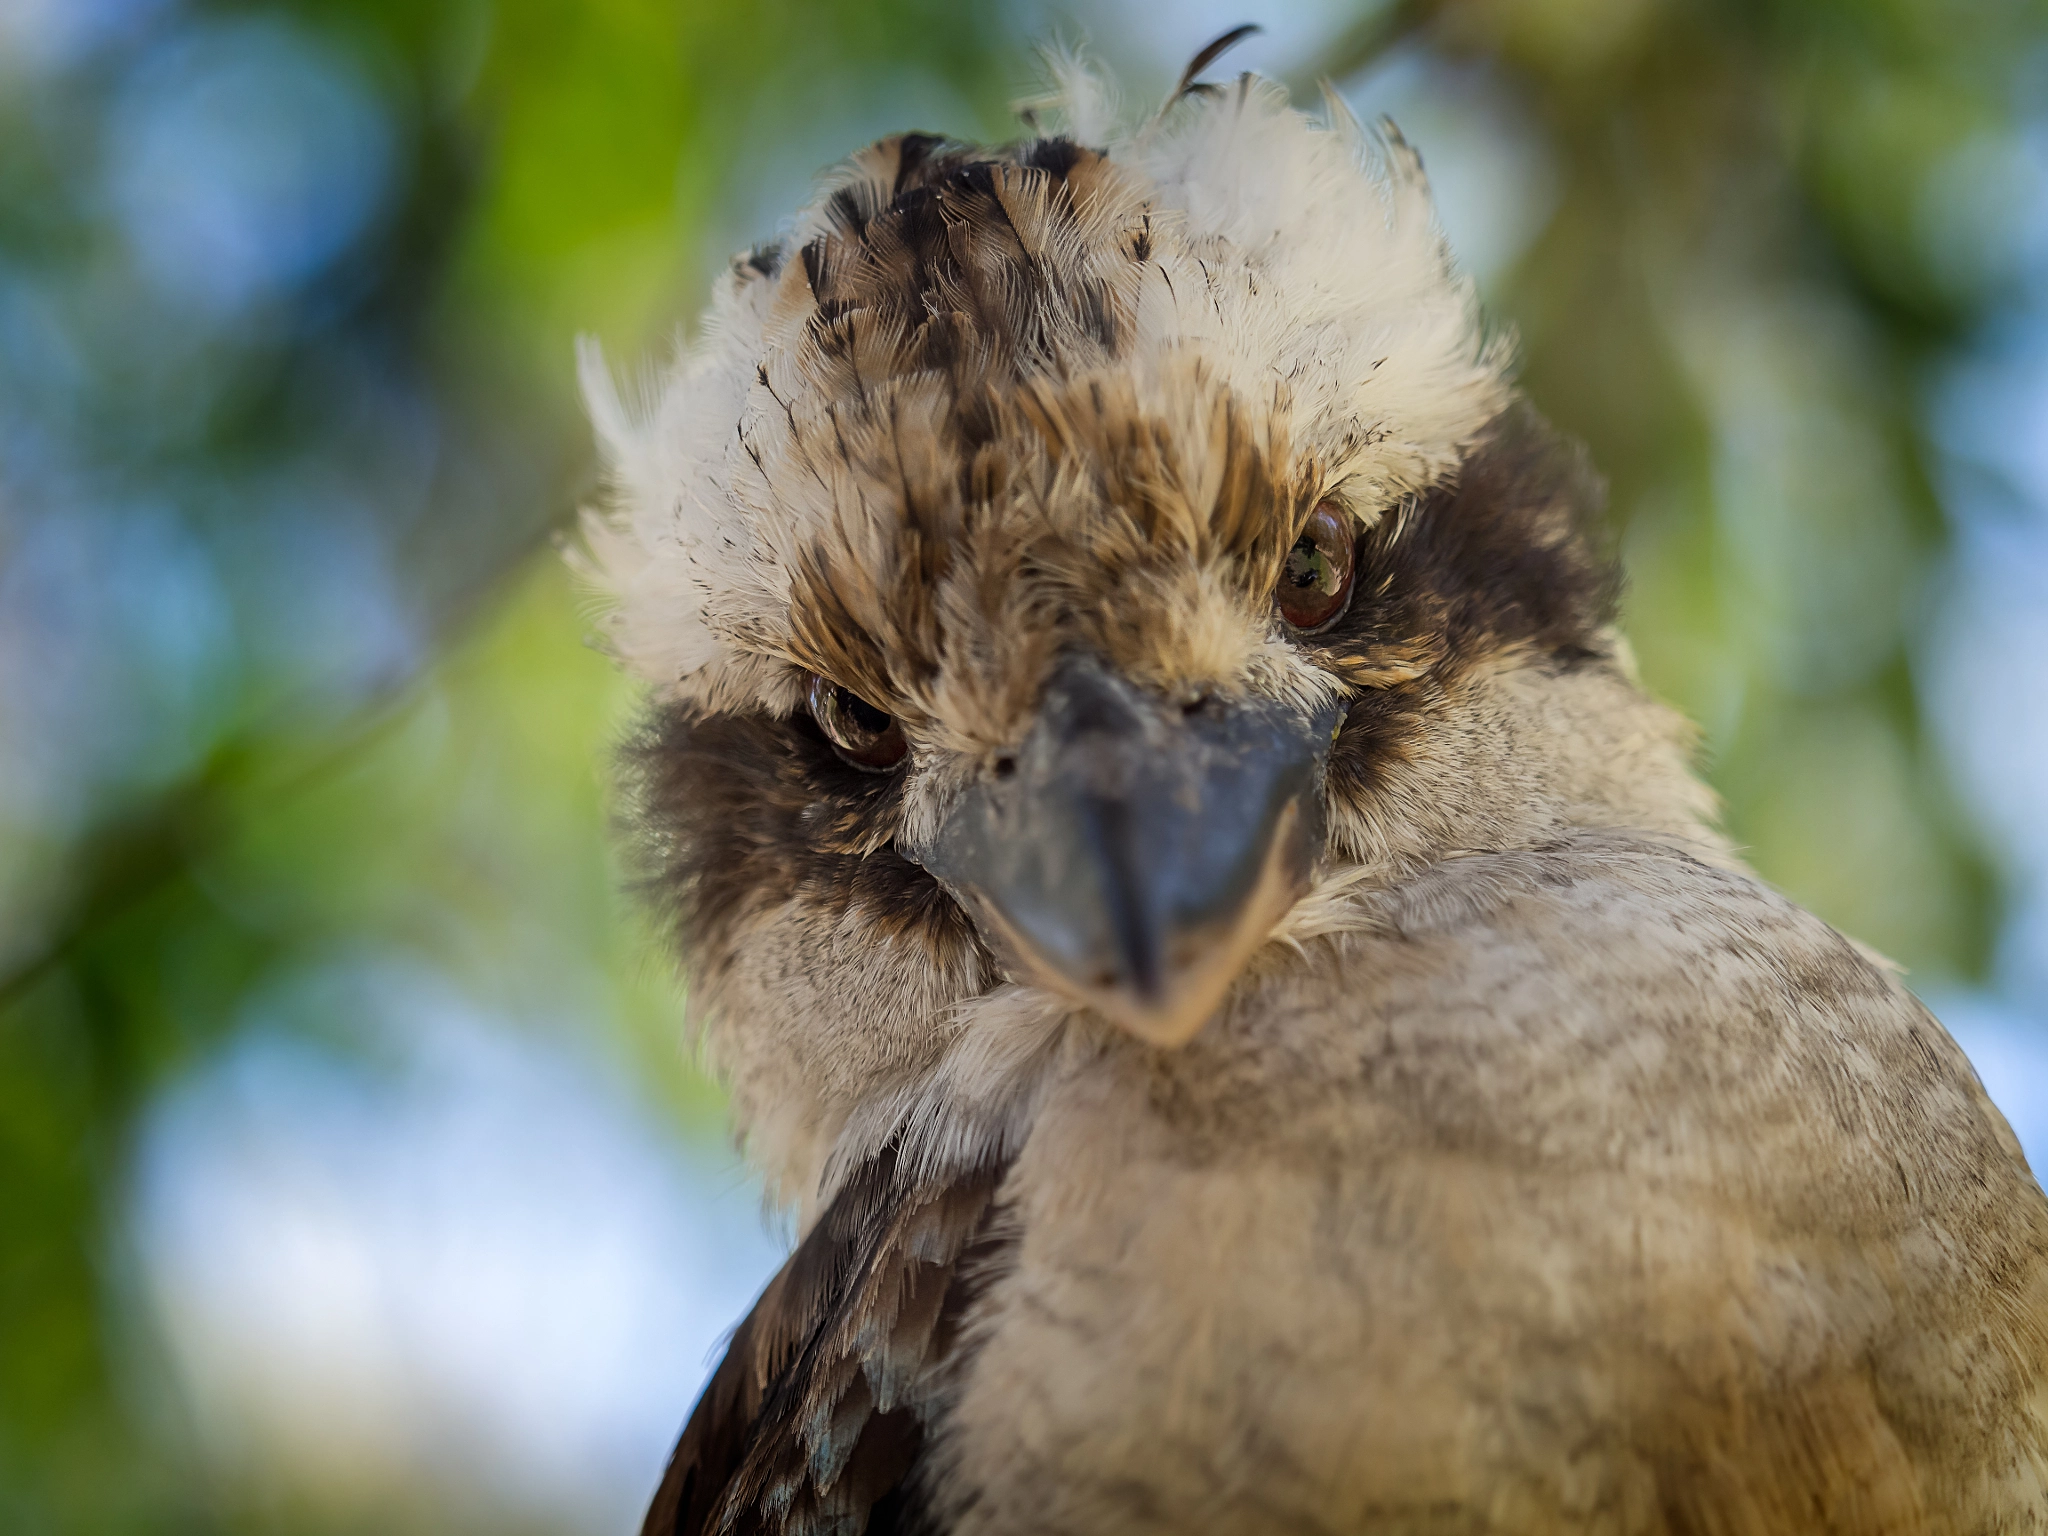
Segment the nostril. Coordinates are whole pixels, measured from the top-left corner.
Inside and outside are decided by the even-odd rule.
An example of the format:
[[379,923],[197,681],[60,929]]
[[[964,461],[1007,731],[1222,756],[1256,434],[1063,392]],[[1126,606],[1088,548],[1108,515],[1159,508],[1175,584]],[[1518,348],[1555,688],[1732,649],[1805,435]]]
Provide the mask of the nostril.
[[1207,708],[1211,701],[1211,695],[1204,693],[1193,697],[1182,704],[1182,713],[1184,717],[1190,717],[1202,712]]
[[1000,779],[1005,779],[1014,775],[1017,765],[1014,756],[1005,755],[997,759],[993,766],[994,775]]

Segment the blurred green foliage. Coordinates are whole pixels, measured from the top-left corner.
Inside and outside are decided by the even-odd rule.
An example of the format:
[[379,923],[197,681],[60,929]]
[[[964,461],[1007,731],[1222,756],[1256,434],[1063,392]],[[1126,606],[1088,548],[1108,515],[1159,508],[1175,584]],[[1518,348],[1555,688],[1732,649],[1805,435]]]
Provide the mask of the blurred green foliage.
[[1910,655],[1945,532],[1931,482],[1927,403],[1945,356],[1970,338],[2020,275],[1996,260],[2026,216],[1984,161],[2011,131],[2045,19],[2039,5],[1790,4],[1693,6],[1603,2],[1442,6],[1426,25],[1446,54],[1486,60],[1517,89],[1556,156],[1562,192],[1547,225],[1493,297],[1522,333],[1525,385],[1556,422],[1587,441],[1606,476],[1633,583],[1626,614],[1648,681],[1704,726],[1708,764],[1735,832],[1765,876],[1918,973],[1968,974],[1981,965],[1993,918],[1986,872],[1960,824],[1920,725]]
[[[418,515],[381,531],[420,642],[409,662],[342,689],[272,659],[251,613],[282,574],[248,552],[283,496],[192,497],[191,521],[230,578],[239,656],[194,706],[189,751],[93,781],[85,812],[63,826],[0,824],[0,1267],[0,1529],[35,1534],[295,1528],[309,1517],[246,1501],[211,1475],[157,1357],[120,1220],[137,1117],[155,1090],[225,1036],[265,977],[352,944],[419,951],[515,1018],[581,1018],[684,1123],[714,1127],[718,1099],[675,1052],[671,979],[641,944],[608,854],[603,759],[633,704],[583,637],[574,595],[542,536],[567,522],[590,473],[570,367],[572,337],[588,329],[632,359],[687,317],[724,250],[763,232],[758,196],[854,145],[818,136],[916,126],[999,138],[1032,72],[1016,12],[926,0],[593,0],[311,1],[164,12],[78,65],[0,82],[0,263],[85,306],[88,274],[124,260],[87,185],[126,72],[178,26],[283,15],[354,62],[397,126],[389,210],[331,278],[274,325],[164,355],[211,380],[190,412],[149,351],[149,327],[172,323],[140,302],[86,360],[68,430],[129,489],[190,485],[312,451],[374,457],[391,425],[340,419],[320,379],[350,347],[373,354],[444,423]],[[1526,387],[1611,477],[1615,531],[1633,571],[1628,622],[1648,682],[1702,722],[1707,763],[1760,870],[1843,927],[1926,974],[1968,976],[1982,963],[1997,896],[1925,738],[1912,656],[1945,535],[1933,488],[1927,400],[1940,371],[2008,294],[1997,162],[2048,34],[2041,4],[1950,0],[1408,0],[1360,11],[1295,83],[1329,72],[1370,106],[1375,72],[1403,58],[1514,104],[1554,175],[1555,196],[1532,242],[1488,285],[1491,308],[1521,332]],[[32,515],[77,516],[0,461],[0,563]]]

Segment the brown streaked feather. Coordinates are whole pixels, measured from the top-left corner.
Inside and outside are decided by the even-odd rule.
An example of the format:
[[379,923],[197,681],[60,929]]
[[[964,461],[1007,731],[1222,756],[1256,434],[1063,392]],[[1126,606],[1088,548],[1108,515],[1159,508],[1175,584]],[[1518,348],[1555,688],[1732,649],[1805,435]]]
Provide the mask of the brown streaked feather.
[[893,1150],[886,1150],[853,1174],[740,1326],[683,1432],[643,1527],[643,1536],[695,1536],[739,1532],[792,1536],[909,1530],[920,1504],[911,1480],[934,1408],[958,1362],[962,1322],[1007,1242],[991,1221],[1003,1169],[989,1166],[944,1181],[902,1178]]
[[[793,497],[823,486],[839,511],[786,560],[792,601],[784,659],[835,680],[912,725],[932,714],[932,687],[965,632],[1014,633],[1020,611],[1095,613],[1103,575],[1160,584],[1221,554],[1255,610],[1315,492],[1320,467],[1292,452],[1285,399],[1239,401],[1195,353],[1176,360],[1142,391],[1117,357],[1135,330],[1153,215],[1102,153],[1056,138],[978,154],[922,140],[878,144],[824,207],[825,227],[802,247],[795,282],[808,287],[812,311],[790,366],[813,403],[787,412],[792,434],[782,457]],[[987,603],[975,548],[1003,542],[1020,563]],[[971,726],[978,737],[1003,731],[1001,707]],[[1136,671],[1164,676],[1171,668],[1139,662]]]
[[[900,379],[884,428],[865,438],[849,432],[844,451],[862,456],[867,484],[896,484],[888,518],[835,522],[792,561],[789,660],[841,682],[886,712],[917,721],[927,710],[919,690],[968,632],[1020,635],[1017,615],[1029,608],[1063,630],[1075,624],[1118,627],[1128,610],[1101,600],[1127,582],[1218,564],[1251,611],[1263,602],[1319,485],[1318,465],[1292,451],[1283,414],[1249,410],[1190,356],[1173,366],[1171,413],[1164,418],[1118,370],[1030,374],[1001,393],[976,396],[990,439],[970,452],[941,400],[914,397],[920,381]],[[1166,670],[1124,653],[1154,649],[1141,636],[1087,633],[1054,636],[1103,648],[1136,675]],[[998,551],[1008,561],[999,581],[982,579]]]

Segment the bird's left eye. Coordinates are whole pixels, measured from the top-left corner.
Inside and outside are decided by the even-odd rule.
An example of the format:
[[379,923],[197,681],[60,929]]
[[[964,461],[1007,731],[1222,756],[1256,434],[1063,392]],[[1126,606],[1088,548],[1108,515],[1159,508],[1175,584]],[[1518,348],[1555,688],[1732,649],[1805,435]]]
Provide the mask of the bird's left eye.
[[1349,522],[1333,501],[1325,500],[1317,506],[1288,554],[1274,598],[1282,618],[1297,632],[1315,631],[1336,620],[1347,608],[1353,584],[1353,544]]
[[809,687],[809,705],[815,720],[844,760],[869,772],[884,772],[898,765],[908,753],[908,744],[899,722],[846,688],[814,674]]

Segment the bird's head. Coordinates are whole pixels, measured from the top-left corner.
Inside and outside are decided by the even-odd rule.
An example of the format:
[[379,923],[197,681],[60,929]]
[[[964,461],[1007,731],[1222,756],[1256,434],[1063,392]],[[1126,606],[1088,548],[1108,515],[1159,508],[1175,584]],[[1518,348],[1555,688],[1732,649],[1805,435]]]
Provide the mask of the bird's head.
[[656,691],[655,719],[634,751],[638,804],[714,1046],[770,1159],[801,1178],[863,1097],[903,1089],[964,1041],[992,1060],[1021,1015],[1107,1020],[1152,1048],[1180,1047],[1213,1018],[1312,888],[1357,892],[1474,848],[1525,845],[1632,796],[1634,820],[1685,833],[1702,810],[1671,727],[1644,712],[1607,622],[1611,582],[1582,532],[1598,494],[1580,459],[1519,405],[1436,225],[1418,161],[1393,134],[1364,132],[1339,108],[1314,123],[1256,79],[1198,92],[1122,139],[1088,121],[1088,80],[1071,76],[1072,131],[990,151],[908,134],[855,156],[783,240],[734,262],[698,346],[632,411],[592,358],[585,377],[617,497],[589,526],[587,565],[610,600],[610,644]]

